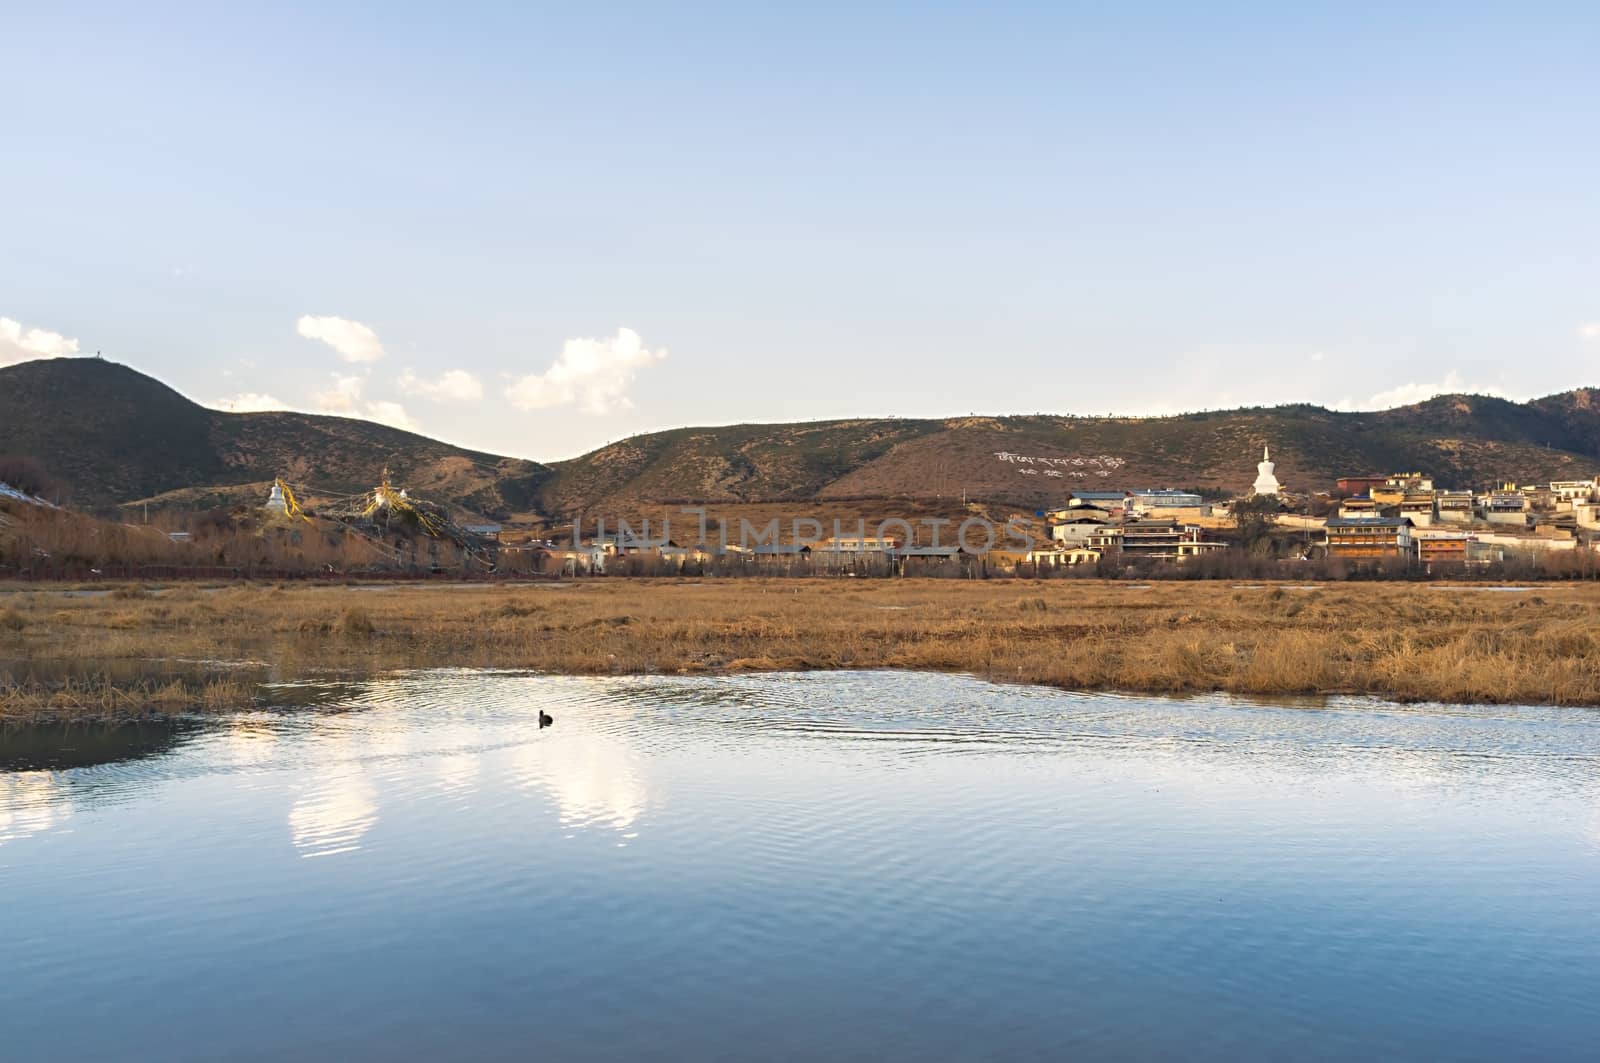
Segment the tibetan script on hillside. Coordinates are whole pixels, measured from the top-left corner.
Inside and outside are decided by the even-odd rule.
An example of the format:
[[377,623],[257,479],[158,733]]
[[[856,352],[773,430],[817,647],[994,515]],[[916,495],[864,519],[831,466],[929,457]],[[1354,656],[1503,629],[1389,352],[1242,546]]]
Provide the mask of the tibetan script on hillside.
[[1089,457],[1076,456],[1068,457],[1047,457],[1024,455],[1006,451],[993,452],[997,460],[1017,467],[1016,471],[1021,475],[1037,476],[1042,473],[1045,477],[1082,479],[1092,475],[1106,478],[1114,470],[1126,464],[1125,460],[1115,456],[1102,454]]

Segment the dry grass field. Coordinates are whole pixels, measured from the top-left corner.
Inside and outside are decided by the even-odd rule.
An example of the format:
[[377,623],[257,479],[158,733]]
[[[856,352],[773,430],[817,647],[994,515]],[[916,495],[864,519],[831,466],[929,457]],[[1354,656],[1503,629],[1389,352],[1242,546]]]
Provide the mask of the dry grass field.
[[1228,691],[1255,694],[1363,693],[1403,700],[1600,705],[1600,586],[1546,583],[1521,592],[1435,584],[1230,585],[1226,584],[907,580],[690,581],[598,579],[558,585],[253,585],[96,588],[87,594],[25,586],[0,590],[0,718],[246,708],[257,687],[247,669],[162,677],[147,666],[159,661],[256,661],[281,678],[327,669],[363,673],[395,667],[493,666],[578,674],[707,673],[796,669],[881,668],[944,670],[1073,689],[1154,692]]

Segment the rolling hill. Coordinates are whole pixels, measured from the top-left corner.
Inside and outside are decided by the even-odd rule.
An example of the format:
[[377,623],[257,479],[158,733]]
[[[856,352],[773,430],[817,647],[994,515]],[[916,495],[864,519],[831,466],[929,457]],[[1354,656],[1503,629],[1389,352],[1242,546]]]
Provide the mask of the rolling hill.
[[1480,487],[1505,478],[1524,482],[1591,477],[1600,471],[1600,389],[1585,388],[1522,403],[1480,396],[1441,396],[1416,405],[1374,413],[1343,413],[1304,404],[1149,418],[1026,416],[855,420],[677,429],[632,437],[572,460],[545,465],[457,448],[425,437],[359,420],[294,413],[232,414],[203,408],[148,376],[112,362],[83,358],[29,362],[0,370],[0,455],[33,456],[68,486],[80,507],[108,507],[146,499],[156,504],[198,506],[247,499],[277,474],[333,493],[366,490],[385,463],[412,491],[481,515],[625,515],[656,503],[843,502],[856,500],[961,496],[1014,505],[1046,505],[1071,490],[1171,486],[1234,494],[1249,487],[1262,446],[1270,445],[1280,481],[1290,488],[1331,488],[1338,477],[1414,469],[1430,472],[1443,486]]
[[75,507],[103,510],[138,501],[198,508],[264,497],[265,483],[279,476],[332,493],[352,493],[370,488],[387,464],[398,480],[425,489],[431,497],[475,514],[506,514],[527,509],[547,469],[535,463],[466,450],[411,433],[360,420],[286,412],[235,414],[206,409],[156,380],[123,365],[94,358],[37,360],[0,369],[0,454],[32,457],[66,487]]
[[548,513],[627,511],[650,502],[688,501],[827,500],[958,495],[1022,505],[1049,503],[1069,490],[1174,486],[1226,494],[1248,490],[1263,446],[1270,446],[1281,483],[1301,491],[1332,488],[1339,477],[1416,469],[1431,472],[1440,483],[1475,488],[1508,478],[1521,482],[1590,477],[1600,471],[1600,390],[1582,389],[1521,404],[1483,396],[1442,396],[1417,405],[1374,413],[1342,413],[1307,405],[1190,414],[1163,418],[1087,418],[1048,416],[968,417],[937,420],[890,419],[684,429],[633,437],[576,459],[554,464],[538,495]]

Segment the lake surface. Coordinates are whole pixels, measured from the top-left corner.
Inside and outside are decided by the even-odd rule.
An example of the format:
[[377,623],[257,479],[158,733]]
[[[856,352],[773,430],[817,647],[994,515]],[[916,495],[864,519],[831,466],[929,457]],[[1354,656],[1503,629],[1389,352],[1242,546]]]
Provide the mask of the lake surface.
[[1352,700],[1284,707],[1231,700],[1082,696],[939,675],[858,673],[667,679],[584,679],[437,670],[269,688],[286,708],[210,724],[0,732],[0,1055],[7,1059],[859,1059],[1266,1058],[1593,1059],[1600,1039],[1600,713],[1580,709],[1399,707]]

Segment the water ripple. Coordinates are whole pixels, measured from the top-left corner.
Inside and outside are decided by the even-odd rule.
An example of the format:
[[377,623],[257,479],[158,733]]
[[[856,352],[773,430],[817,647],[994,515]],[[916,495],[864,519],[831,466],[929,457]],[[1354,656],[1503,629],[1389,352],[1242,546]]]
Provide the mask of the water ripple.
[[1592,1045],[1593,1000],[1599,992],[1600,713],[1535,707],[1399,706],[1350,698],[1303,701],[1086,695],[944,675],[856,672],[718,677],[577,677],[455,669],[316,679],[269,687],[273,707],[169,735],[126,732],[0,742],[0,774],[0,883],[9,930],[0,1019],[16,1057],[548,1056],[559,1058],[981,1058],[1306,1056],[1581,1057]]

